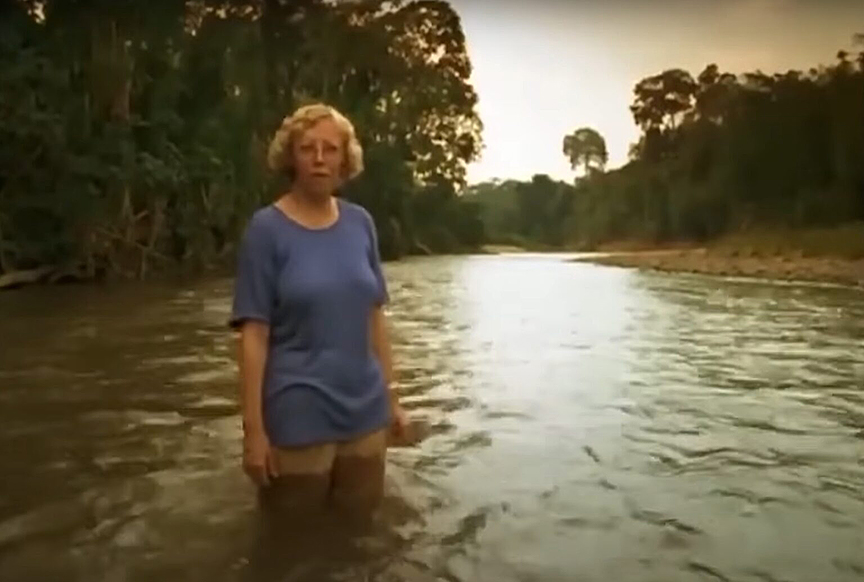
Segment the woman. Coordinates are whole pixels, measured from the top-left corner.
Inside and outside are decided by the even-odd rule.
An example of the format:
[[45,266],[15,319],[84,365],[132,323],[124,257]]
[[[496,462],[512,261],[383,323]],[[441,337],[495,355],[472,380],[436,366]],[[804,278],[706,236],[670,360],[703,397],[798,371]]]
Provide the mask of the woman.
[[230,325],[240,331],[241,402],[244,433],[244,469],[266,499],[273,499],[277,507],[294,511],[318,508],[330,503],[345,509],[367,513],[381,500],[388,424],[396,439],[406,436],[407,418],[390,386],[392,375],[391,355],[383,306],[389,298],[381,268],[374,223],[363,207],[335,197],[338,186],[362,172],[362,151],[351,123],[332,107],[318,104],[303,107],[284,120],[269,148],[268,163],[273,171],[286,173],[292,186],[276,202],[256,211],[248,224],[240,249]]

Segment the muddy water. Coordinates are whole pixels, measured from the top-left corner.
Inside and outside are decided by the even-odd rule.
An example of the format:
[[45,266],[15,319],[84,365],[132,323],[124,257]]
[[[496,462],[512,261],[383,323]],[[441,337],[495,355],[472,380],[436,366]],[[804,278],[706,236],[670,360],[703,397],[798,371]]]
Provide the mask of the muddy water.
[[598,580],[858,581],[864,578],[864,293],[848,289],[639,272],[567,261],[555,255],[416,258],[387,265],[394,347],[404,405],[429,425],[429,436],[417,447],[389,452],[387,499],[373,531],[352,538],[312,531],[262,556],[259,517],[252,489],[241,472],[233,338],[224,326],[230,303],[230,279],[106,287],[34,288],[0,294],[0,580]]

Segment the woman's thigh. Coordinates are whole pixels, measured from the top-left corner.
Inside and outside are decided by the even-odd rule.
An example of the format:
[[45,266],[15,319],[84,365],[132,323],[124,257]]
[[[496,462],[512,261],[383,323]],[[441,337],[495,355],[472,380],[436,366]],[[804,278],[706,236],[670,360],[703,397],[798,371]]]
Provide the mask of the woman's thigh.
[[348,441],[339,443],[336,447],[331,478],[331,499],[335,507],[362,516],[369,514],[378,506],[383,495],[386,442],[386,430],[379,430]]
[[274,447],[272,452],[277,476],[271,479],[269,484],[261,488],[261,498],[268,508],[277,512],[289,512],[293,518],[300,514],[314,512],[323,508],[326,504],[331,484],[331,478],[337,447],[334,442],[302,447]]

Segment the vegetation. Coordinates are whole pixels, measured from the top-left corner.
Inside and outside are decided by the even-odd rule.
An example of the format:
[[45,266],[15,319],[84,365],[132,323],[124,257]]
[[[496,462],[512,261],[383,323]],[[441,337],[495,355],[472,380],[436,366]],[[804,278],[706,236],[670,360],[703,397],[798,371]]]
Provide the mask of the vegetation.
[[548,175],[535,175],[531,181],[525,182],[514,180],[485,182],[467,187],[463,193],[463,198],[479,206],[486,238],[490,243],[512,245],[534,249],[555,248],[567,243],[570,234],[567,230],[574,206],[575,187],[571,184],[553,180]]
[[[796,229],[825,228],[849,223],[848,233],[836,240],[864,239],[860,221],[864,220],[864,51],[854,56],[841,51],[834,65],[773,75],[756,72],[736,76],[709,64],[696,78],[676,68],[642,80],[635,86],[632,113],[642,135],[631,151],[631,161],[620,169],[602,173],[605,148],[594,130],[583,128],[564,138],[564,150],[574,167],[584,168],[583,176],[570,185],[536,175],[531,182],[489,182],[468,189],[484,207],[483,217],[493,238],[500,241],[516,235],[531,241],[593,247],[603,242],[630,239],[655,243],[674,241],[703,241],[743,231],[791,232]],[[521,193],[535,197],[531,211],[519,197]]]
[[366,152],[366,172],[343,193],[366,206],[377,220],[383,254],[390,257],[417,250],[450,251],[479,244],[483,235],[477,207],[455,196],[465,179],[465,167],[480,151],[482,126],[475,109],[477,97],[468,80],[471,70],[459,17],[445,1],[364,0],[350,3],[321,0],[178,0],[152,3],[144,0],[9,0],[0,6],[0,274],[47,266],[82,277],[110,273],[143,278],[151,269],[168,265],[201,266],[228,257],[252,210],[271,200],[284,184],[265,172],[264,155],[269,139],[283,117],[303,103],[320,100],[333,104],[354,121]]
[[563,138],[563,152],[569,159],[572,167],[575,171],[581,166],[587,176],[592,170],[602,172],[608,160],[608,155],[604,138],[595,130],[591,128],[581,128]]
[[665,71],[636,83],[631,112],[642,133],[625,167],[605,172],[608,155],[602,135],[583,127],[562,138],[562,150],[579,176],[572,184],[538,175],[526,182],[508,180],[465,186],[465,167],[480,154],[482,127],[459,15],[444,0],[177,0],[153,3],[142,0],[8,0],[0,4],[0,277],[90,277],[108,274],[137,277],[168,266],[199,267],[228,259],[250,214],[287,186],[265,171],[264,155],[269,139],[283,117],[305,102],[322,101],[335,105],[354,121],[365,148],[366,171],[342,193],[368,208],[377,222],[383,256],[475,249],[486,241],[542,248],[564,246],[592,247],[608,241],[701,241],[756,229],[777,232],[851,224],[842,240],[856,239],[864,214],[864,53],[840,52],[833,66],[769,75],[757,71],[736,76],[709,64],[696,78],[679,68]]

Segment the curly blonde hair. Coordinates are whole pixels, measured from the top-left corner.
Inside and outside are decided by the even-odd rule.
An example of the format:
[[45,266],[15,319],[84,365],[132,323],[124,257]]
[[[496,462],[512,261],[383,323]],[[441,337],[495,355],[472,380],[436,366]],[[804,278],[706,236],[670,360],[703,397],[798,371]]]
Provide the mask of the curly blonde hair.
[[343,134],[343,150],[345,154],[345,158],[342,178],[346,180],[354,178],[363,171],[363,150],[357,138],[353,124],[341,113],[333,107],[322,103],[315,103],[298,108],[292,115],[285,117],[280,127],[276,132],[269,146],[267,160],[269,168],[274,172],[286,174],[290,179],[294,179],[293,143],[306,130],[322,119],[332,119]]

